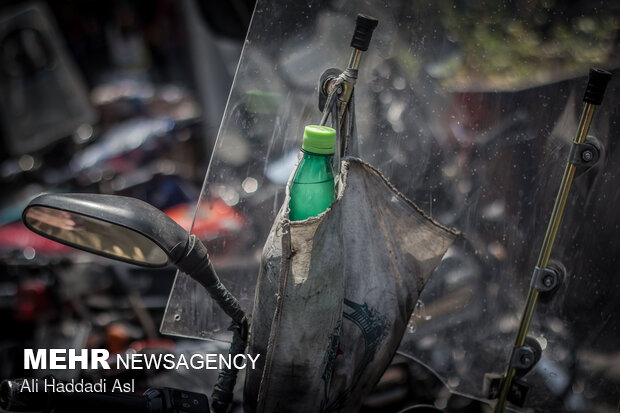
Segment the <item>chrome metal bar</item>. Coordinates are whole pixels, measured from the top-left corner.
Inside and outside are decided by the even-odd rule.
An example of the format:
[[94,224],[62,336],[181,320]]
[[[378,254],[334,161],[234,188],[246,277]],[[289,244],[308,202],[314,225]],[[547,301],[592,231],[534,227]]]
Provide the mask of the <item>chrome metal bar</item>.
[[362,51],[358,49],[354,49],[352,53],[348,64],[348,68],[354,70],[358,70],[360,65],[362,54],[363,56],[363,51]]
[[[556,238],[563,215],[570,190],[574,179],[576,167],[572,163],[567,162],[561,184],[557,195],[536,266],[539,268],[546,268],[548,264],[553,246]],[[514,343],[514,348],[524,346],[526,338],[533,316],[539,293],[535,288],[530,287]],[[499,397],[494,409],[494,413],[503,413],[506,406],[509,392],[516,373],[515,368],[509,365],[506,370],[500,389]],[[582,112],[577,132],[573,142],[578,143],[584,142],[590,127],[596,105],[591,103],[586,103]]]

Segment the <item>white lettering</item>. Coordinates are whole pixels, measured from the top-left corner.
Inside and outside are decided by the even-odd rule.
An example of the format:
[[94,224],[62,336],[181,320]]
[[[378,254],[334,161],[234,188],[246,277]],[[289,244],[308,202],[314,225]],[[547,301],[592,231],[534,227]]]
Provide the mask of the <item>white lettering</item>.
[[[202,369],[204,366],[204,360],[202,355],[200,354],[195,354],[191,356],[190,360],[190,364],[193,369]],[[196,358],[200,359],[201,361],[197,364],[193,363]]]
[[112,392],[132,392],[134,388],[134,379],[131,380],[131,382],[124,383],[119,380],[120,379],[115,379],[115,380],[112,387]]
[[[79,350],[71,349],[50,349],[46,350],[42,349],[36,350],[36,354],[33,349],[24,349],[24,369],[71,369],[80,368],[84,369],[88,368],[88,361],[89,355],[86,349]],[[106,361],[109,357],[109,352],[104,349],[91,349],[91,368],[96,369],[100,367],[106,369],[111,369]]]
[[152,365],[155,369],[159,369],[160,363],[161,365],[162,354],[147,354],[149,355],[145,355],[145,364],[147,369],[151,369]]
[[44,391],[47,392],[53,392],[55,388],[55,379],[51,379],[48,383],[48,379],[46,377],[44,380]]
[[46,354],[45,350],[37,350],[36,357],[34,355],[34,349],[24,349],[24,369],[46,369]]
[[[30,385],[30,379],[24,379],[20,388],[20,392],[26,392],[24,391],[30,392],[34,391],[33,390]],[[34,379],[32,379],[33,384],[34,384]],[[31,386],[33,387],[35,386]]]
[[49,359],[50,363],[49,368],[52,369],[66,369],[66,364],[64,364],[66,359],[64,355],[67,351],[63,349],[49,349]]
[[137,357],[139,354],[132,354],[131,365],[132,367],[130,368],[135,369],[141,369],[144,368],[140,365],[143,361],[142,359]]
[[110,367],[106,360],[109,358],[109,354],[108,350],[104,349],[91,349],[91,369],[96,369],[100,366],[104,369],[110,370]]
[[226,356],[225,356],[221,354],[219,356],[220,363],[218,368],[223,369],[223,366],[226,366],[227,369],[231,369],[231,355],[229,354]]
[[119,354],[116,356],[117,364],[117,368],[119,368],[120,370],[121,364],[124,369],[129,369],[129,363],[128,358],[129,360],[129,355],[127,354],[122,354],[124,355]]
[[170,353],[164,356],[164,368],[167,369],[174,369],[175,367],[174,358],[174,354]]
[[76,354],[76,349],[69,349],[69,357],[68,355],[69,367],[71,369],[75,369],[78,361],[81,363],[81,369],[88,369],[88,352],[86,349],[82,349],[79,356]]
[[[116,356],[116,366],[120,369],[176,369],[207,369],[211,370],[222,369],[242,369],[249,368],[256,369],[256,364],[261,354],[252,355],[248,354],[194,354],[190,355],[180,354],[153,354],[133,353],[131,354],[120,354]],[[88,368],[90,358],[90,368],[95,369],[99,368],[110,369],[108,362],[109,352],[104,349],[79,350],[73,349],[52,349],[44,350],[24,349],[24,369],[74,369],[78,368],[84,369]]]
[[216,356],[218,356],[215,354],[206,354],[206,365],[207,363],[206,369],[216,369],[218,368],[217,365],[213,365],[213,364],[217,364]]
[[252,365],[252,367],[250,368],[255,369],[256,367],[256,362],[260,356],[260,354],[257,354],[253,360],[251,354],[247,354],[248,358],[250,361]]
[[[242,369],[246,367],[247,363],[245,360],[245,355],[241,354],[238,354],[234,356],[233,363],[235,368],[238,369]],[[240,357],[241,357],[242,360],[242,364],[238,365],[237,362],[237,358]]]
[[178,369],[182,366],[184,366],[187,371],[189,368],[186,358],[184,354],[180,354],[179,359],[177,363],[176,369]]

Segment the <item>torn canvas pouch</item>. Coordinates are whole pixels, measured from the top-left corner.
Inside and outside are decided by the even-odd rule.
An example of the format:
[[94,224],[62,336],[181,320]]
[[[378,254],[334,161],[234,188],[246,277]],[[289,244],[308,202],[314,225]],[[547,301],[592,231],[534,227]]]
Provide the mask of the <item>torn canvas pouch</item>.
[[246,370],[245,409],[251,412],[314,412],[357,411],[385,370],[396,352],[421,291],[426,282],[457,234],[432,220],[400,193],[373,167],[356,158],[344,158],[341,164],[336,201],[321,215],[301,221],[290,221],[288,185],[284,203],[279,212],[264,247],[255,297],[250,338],[249,353],[260,354],[255,370]]

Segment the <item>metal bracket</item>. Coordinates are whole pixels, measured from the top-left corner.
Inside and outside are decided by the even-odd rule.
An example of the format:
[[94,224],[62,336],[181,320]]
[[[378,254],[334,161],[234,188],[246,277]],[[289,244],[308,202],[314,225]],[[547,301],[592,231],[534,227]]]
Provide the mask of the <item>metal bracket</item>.
[[511,366],[518,370],[527,370],[531,369],[536,362],[536,355],[534,349],[527,345],[518,347],[514,347],[509,362]]
[[[538,342],[533,337],[526,337],[525,345],[518,347],[513,347],[509,362],[509,366],[516,370],[516,374],[514,379],[511,383],[510,389],[507,396],[507,400],[519,407],[523,406],[530,386],[524,381],[520,379],[533,368],[540,359],[542,354],[542,350]],[[498,399],[502,383],[505,379],[503,375],[492,373],[486,373],[484,379],[483,392],[490,399]]]
[[319,109],[322,113],[324,111],[326,102],[330,91],[329,89],[330,85],[334,80],[338,78],[343,71],[339,69],[335,68],[331,68],[324,71],[319,80],[318,87],[318,95],[319,101],[318,103]]
[[577,143],[573,142],[568,158],[568,162],[575,165],[580,170],[581,174],[596,164],[600,158],[601,150],[601,145],[595,137],[591,136],[587,136],[584,143]]
[[542,354],[542,349],[539,343],[535,338],[529,336],[525,338],[524,346],[513,347],[509,361],[509,366],[515,369],[515,377],[522,377],[528,373],[538,362],[541,358]]
[[[506,399],[516,406],[520,407],[524,406],[526,397],[529,390],[528,384],[516,378],[511,384],[510,390]],[[493,400],[498,398],[501,385],[504,375],[498,374],[486,373],[484,379],[483,390],[483,394],[486,394],[488,399]]]
[[557,271],[553,269],[548,267],[544,268],[535,267],[532,276],[530,286],[540,292],[547,292],[555,289],[559,285],[561,277]]

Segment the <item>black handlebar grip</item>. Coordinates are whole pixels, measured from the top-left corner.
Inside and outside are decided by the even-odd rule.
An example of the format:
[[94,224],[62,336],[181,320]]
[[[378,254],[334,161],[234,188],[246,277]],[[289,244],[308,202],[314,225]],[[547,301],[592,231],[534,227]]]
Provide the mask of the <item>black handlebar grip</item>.
[[27,379],[9,379],[1,381],[0,385],[0,409],[16,412],[30,412],[43,409],[47,403],[48,399],[48,395],[44,393],[38,392],[22,391],[22,386]]
[[612,76],[610,72],[600,69],[595,68],[591,68],[589,74],[589,78],[583,100],[584,102],[589,103],[596,105],[600,105],[603,99],[604,94],[608,83]]
[[354,33],[351,42],[351,47],[363,51],[367,51],[371,40],[374,29],[378,26],[378,20],[372,17],[362,14],[358,14],[356,21],[356,25]]

